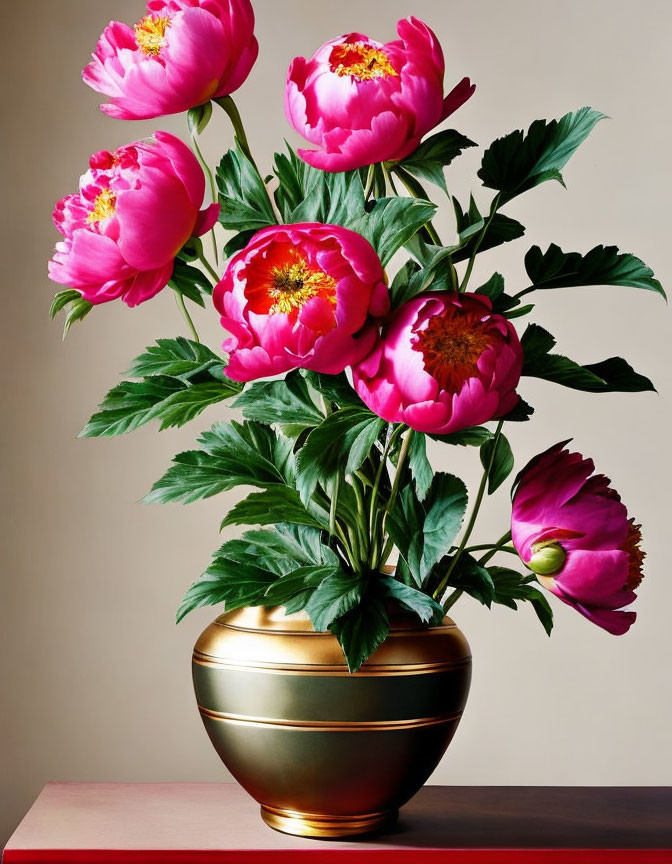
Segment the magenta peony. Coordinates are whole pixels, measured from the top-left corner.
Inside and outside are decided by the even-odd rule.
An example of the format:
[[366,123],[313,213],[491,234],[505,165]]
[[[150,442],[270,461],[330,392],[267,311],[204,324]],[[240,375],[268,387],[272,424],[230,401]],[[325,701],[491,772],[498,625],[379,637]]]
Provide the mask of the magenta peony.
[[222,346],[230,355],[227,374],[237,381],[248,381],[298,368],[333,374],[337,374],[366,355],[374,345],[378,335],[378,319],[389,311],[389,298],[381,263],[371,245],[359,234],[338,226],[308,223],[271,227],[259,231],[242,251],[232,258],[225,274],[213,293],[214,304],[221,315],[221,324],[232,335]]
[[402,159],[418,147],[422,138],[470,98],[475,88],[466,77],[444,98],[443,84],[445,67],[442,49],[435,35],[427,25],[417,18],[412,17],[397,22],[398,40],[383,44],[358,33],[351,33],[324,44],[309,61],[300,56],[294,59],[289,68],[285,93],[285,108],[288,119],[297,132],[319,149],[299,151],[300,156],[312,166],[329,171],[346,171],[379,162]]
[[447,434],[502,416],[514,408],[519,399],[515,391],[521,373],[523,354],[515,329],[507,319],[491,312],[491,303],[486,297],[474,294],[431,293],[418,296],[400,307],[391,318],[379,343],[372,353],[353,370],[355,387],[363,401],[377,414],[390,422],[403,422],[417,431],[436,434]]
[[594,623],[616,636],[625,633],[636,619],[636,612],[620,610],[637,599],[634,590],[641,583],[644,553],[640,550],[641,528],[628,518],[626,509],[605,475],[594,475],[594,462],[564,449],[566,442],[562,442],[534,458],[521,473],[514,497],[512,519],[512,536],[514,545],[523,562],[536,573],[541,584]]
[[147,13],[133,28],[121,22],[111,22],[100,37],[91,61],[83,71],[84,82],[110,99],[100,108],[110,116],[128,120],[150,118],[181,112],[234,92],[246,79],[257,57],[258,45],[254,33],[254,14],[249,0],[152,0],[147,5]]
[[89,171],[80,178],[80,191],[59,201],[53,213],[54,224],[64,237],[57,245],[49,266],[50,279],[77,289],[89,303],[98,304],[121,297],[128,306],[134,306],[154,296],[168,283],[172,275],[175,256],[190,238],[205,233],[217,220],[219,205],[214,204],[200,212],[206,187],[203,172],[191,150],[179,139],[165,132],[156,132],[155,138],[125,146],[112,153],[103,151],[91,156]]

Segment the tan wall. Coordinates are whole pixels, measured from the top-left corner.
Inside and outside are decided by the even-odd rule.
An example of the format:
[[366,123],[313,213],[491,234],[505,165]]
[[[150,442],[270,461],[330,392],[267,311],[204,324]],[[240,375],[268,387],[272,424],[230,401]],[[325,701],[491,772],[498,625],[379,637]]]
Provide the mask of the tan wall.
[[[97,35],[111,17],[134,22],[142,13],[140,0],[40,0],[12,4],[3,0],[3,172],[4,299],[2,305],[3,496],[2,668],[0,841],[4,839],[46,780],[227,780],[194,709],[189,670],[190,646],[213,612],[198,612],[176,628],[172,618],[179,598],[219,542],[217,523],[235,495],[187,507],[145,507],[137,502],[177,453],[222,412],[215,409],[182,431],[161,433],[145,429],[120,440],[75,440],[75,436],[104,392],[135,355],[155,338],[184,332],[169,290],[135,311],[114,303],[99,309],[62,346],[58,325],[49,324],[46,261],[57,236],[48,218],[54,201],[73,189],[89,154],[162,128],[183,133],[183,118],[133,124],[110,120],[96,111],[97,98],[78,78]],[[464,784],[664,784],[672,782],[669,609],[672,598],[669,509],[671,389],[669,312],[659,299],[643,292],[618,288],[575,290],[539,298],[533,318],[555,332],[565,353],[587,363],[621,352],[658,384],[659,394],[589,396],[526,381],[521,392],[539,409],[533,421],[510,431],[519,463],[554,442],[573,435],[578,449],[595,456],[644,527],[648,559],[636,627],[622,639],[610,637],[556,602],[556,633],[547,640],[529,610],[489,612],[466,598],[454,610],[475,651],[474,685],[464,724],[432,782]],[[512,285],[523,287],[522,255],[532,242],[585,251],[600,242],[615,243],[644,257],[672,291],[670,260],[670,32],[672,5],[666,0],[562,0],[340,1],[256,0],[261,58],[239,97],[254,149],[263,165],[289,132],[282,111],[282,79],[288,59],[354,28],[390,39],[395,20],[413,11],[434,26],[446,50],[449,82],[469,73],[478,84],[477,95],[455,116],[455,126],[482,144],[518,126],[589,104],[609,114],[565,172],[569,191],[550,183],[510,205],[509,212],[529,227],[525,242],[482,256],[475,279],[500,269]],[[477,478],[476,453],[435,449],[436,465]],[[504,491],[487,508],[481,537],[499,536],[507,523],[507,497]],[[474,181],[479,155],[468,153],[451,172],[451,186],[464,197]],[[207,150],[212,159],[230,143],[230,129],[220,116],[208,131]],[[198,324],[216,346],[220,338],[216,316],[198,312]],[[445,214],[438,224],[446,235],[450,224]]]

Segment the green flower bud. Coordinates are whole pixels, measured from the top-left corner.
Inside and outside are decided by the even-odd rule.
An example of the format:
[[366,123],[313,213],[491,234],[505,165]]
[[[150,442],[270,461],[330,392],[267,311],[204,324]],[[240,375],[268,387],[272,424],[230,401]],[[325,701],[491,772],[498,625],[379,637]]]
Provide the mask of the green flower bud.
[[527,562],[527,567],[537,575],[549,577],[557,575],[563,569],[566,558],[566,552],[558,542],[553,541],[548,543],[536,544],[532,546],[533,554],[529,562]]

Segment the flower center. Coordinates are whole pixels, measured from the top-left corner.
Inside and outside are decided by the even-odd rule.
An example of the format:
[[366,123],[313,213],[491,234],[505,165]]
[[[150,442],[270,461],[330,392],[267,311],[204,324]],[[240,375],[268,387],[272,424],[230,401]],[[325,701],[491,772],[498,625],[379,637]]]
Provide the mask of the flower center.
[[360,80],[368,80],[386,77],[395,77],[399,74],[392,65],[388,56],[381,50],[363,42],[345,43],[335,46],[330,55],[331,70],[340,77],[349,76]]
[[271,314],[279,313],[290,314],[295,310],[299,310],[307,301],[316,296],[321,296],[335,306],[337,301],[336,292],[336,280],[332,277],[320,270],[311,270],[304,259],[295,253],[294,260],[272,268],[271,273],[271,282],[268,292],[268,296],[272,303],[268,311]]
[[436,379],[442,390],[456,393],[460,390],[465,380],[478,374],[477,361],[491,342],[491,338],[487,330],[476,315],[466,313],[453,307],[448,307],[445,311],[431,317],[426,328],[418,333],[413,348],[423,354],[425,370]]
[[106,188],[99,193],[94,202],[94,206],[92,210],[88,215],[86,221],[91,224],[95,224],[113,216],[116,208],[116,196],[111,190]]
[[134,27],[136,43],[145,55],[159,56],[161,50],[166,44],[165,34],[166,30],[170,25],[170,18],[163,16],[156,16],[149,14],[139,21]]
[[532,556],[526,566],[536,574],[542,577],[551,577],[560,573],[564,566],[567,556],[565,551],[560,543],[553,541],[548,541],[532,545]]
[[641,539],[641,526],[634,523],[634,519],[629,519],[628,533],[624,544],[622,548],[628,555],[629,565],[628,575],[625,587],[630,590],[635,590],[641,582],[643,577],[642,567],[644,558],[646,554],[640,547]]

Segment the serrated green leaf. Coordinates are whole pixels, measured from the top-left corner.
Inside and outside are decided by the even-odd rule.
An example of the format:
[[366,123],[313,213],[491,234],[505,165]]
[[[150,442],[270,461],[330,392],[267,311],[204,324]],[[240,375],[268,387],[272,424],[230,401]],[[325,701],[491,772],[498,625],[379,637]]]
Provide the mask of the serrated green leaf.
[[264,597],[264,605],[273,605],[286,606],[287,614],[305,609],[314,592],[323,582],[339,573],[340,569],[338,565],[323,566],[307,565],[291,571],[269,586]]
[[494,437],[483,444],[480,450],[481,463],[488,474],[488,482],[487,491],[489,495],[494,493],[505,481],[512,472],[514,465],[514,456],[507,438],[502,433],[496,438]]
[[478,243],[478,254],[520,238],[525,234],[525,227],[516,220],[499,213],[494,214],[485,234],[479,239],[486,221],[480,212],[472,195],[468,210],[464,211],[457,200],[453,197],[453,205],[456,217],[456,225],[461,244],[452,254],[453,263],[469,259],[474,251],[474,246]]
[[564,253],[556,244],[551,244],[544,254],[538,246],[531,247],[525,258],[525,266],[532,285],[525,293],[532,290],[544,290],[568,287],[599,285],[626,286],[653,291],[665,297],[665,293],[659,281],[654,278],[653,271],[638,258],[631,254],[620,253],[616,246],[597,246],[584,255],[577,253]]
[[529,601],[546,632],[550,637],[553,626],[553,615],[551,607],[541,591],[529,584],[531,576],[523,576],[517,572],[508,568],[494,566],[488,568],[495,589],[494,602],[516,609],[516,600]]
[[424,624],[439,624],[443,619],[444,615],[442,607],[431,597],[423,592],[405,584],[392,576],[385,576],[380,578],[380,584],[387,596],[395,600],[404,608],[416,614]]
[[314,389],[339,408],[355,408],[362,409],[366,407],[359,396],[351,385],[345,373],[334,375],[301,370],[304,377]]
[[505,422],[525,422],[529,420],[532,414],[534,414],[534,408],[519,396],[518,401],[515,407],[507,414],[499,418]]
[[238,232],[257,230],[277,223],[265,186],[257,171],[237,144],[235,149],[224,155],[217,169],[217,183],[219,191],[220,212],[219,219],[224,228]]
[[335,619],[340,617],[355,607],[361,600],[365,583],[360,575],[337,572],[324,579],[312,594],[306,606],[306,611],[310,617],[314,629],[319,632],[323,632],[327,630]]
[[150,346],[140,355],[133,360],[127,374],[135,378],[151,377],[157,375],[163,375],[188,380],[199,374],[224,365],[224,360],[204,345],[183,337],[178,337],[173,339],[158,339],[156,345]]
[[656,390],[648,378],[635,372],[626,361],[616,356],[595,364],[581,365],[562,355],[549,353],[555,342],[554,337],[537,324],[530,324],[523,335],[521,342],[524,353],[523,375],[536,377],[586,392],[638,392]]
[[212,284],[205,274],[199,269],[178,258],[175,262],[174,269],[169,284],[173,290],[189,299],[201,307],[205,306],[204,296],[211,296],[213,288]]
[[364,213],[346,226],[364,236],[371,244],[377,253],[383,266],[387,265],[395,253],[410,240],[421,227],[431,220],[436,211],[436,205],[420,199],[401,197],[378,199],[370,212]]
[[179,606],[176,619],[178,623],[191,611],[202,606],[225,603],[227,611],[251,605],[257,605],[271,583],[276,579],[275,575],[251,563],[244,564],[239,561],[232,561],[222,556],[216,558],[206,572],[189,588]]
[[312,428],[320,424],[324,417],[313,401],[306,381],[300,373],[292,372],[284,380],[257,382],[248,385],[234,403],[234,407],[240,408],[246,418],[268,424],[290,424],[303,429]]
[[282,522],[304,525],[326,530],[329,525],[328,513],[316,505],[304,506],[297,491],[287,486],[274,485],[260,492],[252,493],[236,504],[221,523],[221,529],[231,525],[270,525]]
[[477,145],[465,136],[454,130],[444,130],[433,135],[422,142],[418,148],[401,162],[401,167],[416,176],[436,184],[448,192],[444,174],[444,167],[448,165],[466,149]]
[[536,120],[525,134],[519,129],[495,141],[485,152],[478,175],[484,185],[501,193],[500,206],[520,194],[547,180],[554,179],[564,184],[561,172],[571,157],[595,126],[605,115],[586,106],[575,112],[568,113],[559,120]]
[[350,672],[356,672],[361,666],[383,643],[389,632],[389,621],[383,600],[376,592],[369,590],[357,606],[331,624],[331,630],[337,638],[342,649]]

